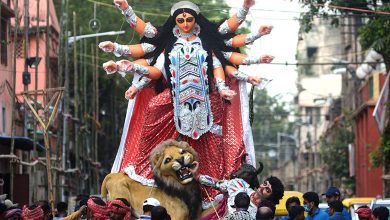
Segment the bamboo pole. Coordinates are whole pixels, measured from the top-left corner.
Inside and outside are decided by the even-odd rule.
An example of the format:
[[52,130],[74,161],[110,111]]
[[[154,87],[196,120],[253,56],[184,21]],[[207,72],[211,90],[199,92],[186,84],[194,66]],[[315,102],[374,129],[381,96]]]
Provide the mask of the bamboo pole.
[[[85,38],[83,41],[83,49],[85,56],[83,56],[83,61],[84,65],[83,66],[83,96],[84,102],[83,100],[84,108],[83,106],[84,112],[84,114],[89,114],[90,111],[88,107],[88,101],[87,94],[88,96],[87,84],[88,80],[87,61],[87,52],[88,48],[87,45],[87,41]],[[86,158],[90,158],[89,154],[90,152],[90,136],[87,132],[85,136],[85,141],[84,143],[86,147],[86,150],[84,155]],[[90,192],[92,185],[91,183],[93,176],[92,177],[89,169],[88,174],[89,178],[88,179],[88,188]],[[86,130],[90,130],[90,126],[85,116],[84,118]]]
[[[65,28],[64,33],[65,33],[64,38],[64,45],[65,43],[64,51],[65,55],[64,60],[64,85],[65,89],[64,102],[64,111],[62,116],[63,120],[63,130],[62,151],[62,166],[65,171],[66,167],[66,161],[69,155],[68,148],[67,149],[69,137],[68,128],[67,116],[69,113],[69,79],[68,52],[68,20],[64,19],[65,25],[64,23]],[[68,0],[62,0],[62,4],[64,4],[65,8],[64,13],[65,11],[66,17],[65,15],[61,16],[64,17],[68,18],[68,14],[69,4]],[[64,195],[65,191],[64,187],[66,182],[66,173],[62,178],[62,187],[63,185],[62,195]]]
[[[17,53],[16,55],[18,40],[18,36],[19,22],[17,18],[19,17],[18,8],[18,0],[16,0],[15,3],[15,19],[14,40],[14,45],[13,70],[13,75],[12,80],[13,84],[12,91],[12,108],[11,133],[11,141],[10,154],[14,154],[15,139],[14,138],[16,131],[15,118],[16,108],[15,110],[16,105],[15,101],[16,97],[16,61]],[[13,200],[14,178],[14,169],[13,164],[11,159],[10,162],[10,199]]]
[[[75,11],[73,11],[73,34],[74,38],[73,47],[73,54],[74,74],[74,86],[74,117],[78,120],[74,123],[75,145],[76,168],[80,167],[79,142],[79,104],[78,83],[78,72],[77,55],[78,57],[77,50],[77,44],[76,37],[77,33],[76,28],[76,16],[77,16]],[[78,180],[78,186],[80,183],[78,178]]]
[[[54,205],[55,202],[54,197],[51,166],[51,152],[49,136],[48,132],[50,125],[54,119],[57,112],[59,103],[62,98],[64,88],[58,88],[54,89],[50,89],[42,92],[43,97],[49,91],[53,91],[57,90],[53,96],[45,107],[45,112],[54,100],[55,104],[53,110],[48,119],[46,113],[44,116],[44,120],[40,117],[38,113],[32,105],[28,96],[32,92],[25,92],[21,94],[25,102],[33,113],[36,118],[41,125],[44,129],[43,134],[44,132],[44,140],[46,156],[47,184],[48,182],[48,198],[51,209],[54,217],[55,206]],[[35,94],[38,91],[34,91]]]
[[[63,84],[63,68],[62,64],[63,64],[62,60],[63,52],[63,43],[64,45],[63,34],[64,29],[63,26],[64,17],[61,13],[60,19],[59,42],[59,48],[57,64],[58,66],[58,76],[56,86],[62,86]],[[63,118],[62,114],[58,114],[60,115],[57,115],[57,130],[56,135],[57,133],[56,144],[56,158],[61,158],[61,160],[56,159],[56,167],[62,167],[63,170],[65,168],[63,167],[62,166],[62,161],[65,159],[61,157],[63,149],[61,148],[63,147],[62,142],[62,137],[63,125],[64,121],[61,119]],[[65,174],[57,172],[56,181],[56,194],[55,198],[57,198],[57,201],[64,201],[63,194],[64,196],[63,190],[64,184],[62,184],[62,183],[64,175]],[[63,13],[64,9],[64,5],[62,0],[61,0],[60,5],[60,12]]]
[[[64,78],[65,80],[64,73],[64,51],[66,51],[67,45],[66,37],[64,33],[65,33],[65,24],[67,16],[65,16],[65,0],[61,0],[60,5],[61,14],[60,19],[59,45],[58,69],[58,86],[64,86]],[[66,161],[66,158],[64,153],[65,149],[64,142],[64,137],[65,135],[64,128],[67,120],[63,120],[65,111],[63,108],[62,114],[58,114],[58,130],[57,135],[58,133],[57,144],[58,149],[57,152],[57,157],[62,159],[61,160],[57,166],[62,168],[64,170],[66,169],[65,165]],[[66,173],[62,173],[57,179],[57,186],[58,184],[57,191],[58,197],[61,201],[65,201],[65,177]],[[63,100],[63,105],[65,106],[64,101]]]
[[[50,0],[47,0],[46,3],[46,47],[45,62],[46,84],[45,88],[51,87],[50,86],[50,79],[51,81],[50,72],[50,41],[51,37],[50,18]],[[49,142],[49,137],[48,133],[47,128],[45,128],[44,137],[46,151],[47,163],[47,168],[48,188],[48,192],[49,202],[51,206],[51,208],[54,217],[54,215],[55,205],[54,207],[55,202],[53,192],[52,180],[51,165],[51,152]],[[49,118],[49,125],[51,121]]]
[[46,54],[45,58],[46,80],[46,84],[45,88],[49,88],[50,86],[50,40],[51,36],[50,19],[50,0],[47,0],[46,3],[47,4],[46,7]]
[[[99,94],[99,72],[98,65],[97,65],[99,62],[99,48],[96,46],[95,47],[96,52],[95,61],[95,65],[96,85],[96,91],[95,95],[96,101],[96,114],[95,118],[96,122],[99,122],[100,109]],[[98,129],[96,129],[95,132],[96,132],[95,139],[95,149],[94,162],[98,161],[98,145],[99,141],[98,140],[99,136]],[[99,181],[96,181],[96,192],[99,192]],[[96,175],[96,180],[98,180],[98,171],[95,167]],[[99,37],[96,37],[96,43],[95,45],[98,45],[99,41]]]
[[[83,116],[84,109],[82,92],[83,94],[83,86],[82,88],[83,82],[83,73],[84,75],[83,68],[83,57],[84,59],[83,52],[83,39],[81,39],[79,45],[79,54],[78,61],[79,67],[80,77],[78,80],[79,89],[78,94],[80,98],[79,99],[79,112],[80,117],[79,124],[80,141],[79,139],[80,144],[80,149],[79,149],[81,161],[79,162],[82,164],[84,163],[84,154],[85,148],[81,146],[84,146],[85,132],[81,132],[81,128],[80,125],[85,125],[85,120]],[[83,29],[81,26],[79,29],[79,34],[82,35],[83,33]],[[80,167],[80,172],[83,173],[83,170],[81,170],[82,165]]]
[[[94,158],[95,152],[95,137],[97,128],[96,123],[94,123],[91,119],[92,137],[92,145],[87,146],[90,147],[91,151],[90,152],[89,158]],[[91,48],[91,56],[92,68],[94,68],[96,59],[95,58],[95,47],[92,43]],[[93,92],[94,96],[95,95],[96,89],[96,76],[92,70]],[[95,171],[94,173],[93,169],[90,169],[90,176],[94,176],[93,177],[91,180],[91,189],[93,189],[95,184],[94,183],[96,178],[94,177]],[[96,114],[96,99],[94,98],[92,98],[92,107],[91,112],[93,112],[93,114]]]

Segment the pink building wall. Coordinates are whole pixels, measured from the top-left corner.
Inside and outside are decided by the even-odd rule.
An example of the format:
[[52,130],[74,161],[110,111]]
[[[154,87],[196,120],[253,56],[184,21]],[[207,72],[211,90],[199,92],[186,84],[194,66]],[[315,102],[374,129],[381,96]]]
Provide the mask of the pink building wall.
[[[11,121],[12,109],[11,111],[12,102],[11,95],[8,88],[7,83],[11,86],[13,85],[12,77],[13,61],[12,56],[12,52],[14,45],[12,39],[12,35],[7,34],[7,39],[0,39],[1,40],[5,40],[10,43],[7,43],[7,61],[6,65],[0,63],[0,83],[1,87],[0,98],[0,134],[3,135],[7,135],[7,136],[11,135]],[[2,18],[6,20],[7,28],[7,33],[9,33],[10,27],[10,20],[11,18],[6,15],[9,13],[13,13],[11,5],[11,2],[6,0],[1,0],[2,4],[1,12]]]
[[[20,0],[18,5],[19,15],[19,26],[21,33],[18,37],[18,46],[16,51],[14,48],[15,43],[14,34],[10,29],[15,26],[15,19],[7,14],[13,14],[15,6],[15,0],[0,0],[2,4],[1,7],[2,17],[7,17],[7,64],[0,64],[0,135],[7,136],[11,136],[11,129],[12,111],[16,112],[16,136],[23,136],[23,115],[19,108],[12,109],[12,97],[6,84],[8,82],[11,87],[14,85],[13,78],[15,64],[13,59],[16,53],[16,73],[15,88],[19,105],[24,102],[23,98],[19,95],[24,89],[22,81],[22,74],[24,71],[25,58],[24,53],[24,1]],[[28,46],[28,57],[36,57],[36,46],[39,42],[39,51],[38,56],[42,58],[38,68],[38,89],[45,89],[48,87],[57,87],[57,85],[52,83],[46,84],[46,77],[56,78],[51,75],[57,75],[56,64],[51,71],[47,70],[45,61],[46,53],[46,16],[49,12],[49,25],[51,34],[47,37],[50,39],[50,45],[49,56],[53,63],[57,63],[58,51],[59,25],[52,0],[50,0],[50,6],[48,11],[47,9],[46,0],[35,0],[30,0],[29,11],[30,24],[28,28],[30,32]],[[27,204],[31,198],[29,184],[30,174],[24,172],[20,165],[14,170],[15,174],[14,178],[14,202],[21,204]],[[9,162],[5,160],[0,160],[0,178],[3,178],[8,186],[4,189],[0,187],[0,191],[6,190],[10,190],[9,184],[6,180],[10,178],[9,167],[8,169]],[[31,75],[31,82],[28,86],[28,90],[35,90],[35,69],[27,68]],[[19,149],[15,149],[14,153],[24,160],[28,157]],[[9,146],[0,146],[0,154],[8,154],[10,150]],[[36,39],[36,27],[39,21],[40,28],[39,39]],[[38,1],[40,5],[39,19],[37,15],[37,5]],[[55,141],[51,141],[51,146],[55,146]],[[41,195],[40,199],[44,199],[45,195]],[[9,194],[9,191],[3,191]]]
[[[29,38],[28,57],[36,57],[36,44],[39,43],[39,51],[38,56],[41,60],[38,66],[38,89],[44,89],[47,87],[51,87],[56,86],[51,84],[46,85],[46,77],[51,77],[47,74],[46,65],[46,34],[47,0],[39,0],[39,19],[37,12],[37,1],[29,1],[29,16],[30,20],[29,27],[30,33]],[[58,58],[58,46],[59,30],[60,30],[57,17],[55,11],[53,0],[50,0],[49,9],[50,7],[49,22],[51,35],[49,37],[49,58]],[[24,64],[25,60],[23,47],[21,51],[21,56],[18,56],[17,61],[16,93],[19,94],[24,91],[24,86],[22,82],[22,74],[24,70]],[[20,29],[24,28],[24,1],[18,1],[19,9],[21,13],[20,22]],[[28,90],[35,90],[35,69],[27,68],[31,75],[31,82],[28,86]],[[36,40],[36,28],[39,23],[39,28],[43,28],[39,34],[39,41]],[[20,41],[20,46],[24,42]],[[25,40],[24,39],[24,35],[20,36]],[[42,101],[42,97],[40,97],[40,101]]]
[[[22,74],[24,70],[24,64],[25,60],[24,55],[24,34],[18,36],[18,49],[14,51],[14,35],[10,27],[15,25],[15,19],[8,16],[11,13],[13,17],[14,9],[14,0],[1,0],[2,4],[2,17],[7,18],[7,58],[7,64],[5,65],[0,63],[0,88],[4,88],[0,95],[0,134],[10,136],[11,132],[12,106],[12,101],[10,91],[7,87],[7,82],[12,88],[13,84],[14,52],[17,53],[16,66],[16,92],[18,101],[23,103],[23,99],[19,94],[24,91],[24,86],[22,82]],[[41,57],[41,61],[38,67],[38,89],[46,89],[46,79],[47,75],[45,55],[46,55],[46,28],[47,4],[46,0],[39,0],[39,19],[37,15],[37,1],[30,1],[29,10],[29,15],[30,21],[29,30],[33,33],[29,35],[28,57],[36,57],[36,44],[39,43],[39,51],[38,56]],[[50,6],[49,23],[51,32],[50,39],[50,59],[55,63],[58,56],[58,40],[59,26],[53,2],[54,1],[50,0]],[[19,26],[23,31],[24,25],[24,1],[18,1],[19,19]],[[35,69],[27,68],[31,75],[31,82],[28,86],[28,90],[35,90]],[[35,32],[38,21],[42,31],[40,32],[38,41],[37,42]],[[23,128],[18,126],[16,135],[22,135]],[[50,83],[48,87],[58,86]],[[58,75],[53,70],[51,74]],[[42,102],[42,97],[37,98]],[[53,77],[49,80],[53,81]]]

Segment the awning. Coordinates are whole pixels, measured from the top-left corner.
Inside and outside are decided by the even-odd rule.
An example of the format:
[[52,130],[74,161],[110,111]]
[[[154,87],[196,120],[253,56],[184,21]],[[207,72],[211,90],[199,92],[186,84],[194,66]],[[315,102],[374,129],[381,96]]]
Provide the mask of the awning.
[[[15,149],[19,149],[25,151],[29,151],[33,150],[33,147],[34,143],[33,139],[26,137],[15,136],[13,137],[15,140]],[[0,145],[11,146],[11,142],[12,138],[11,136],[0,136]],[[37,141],[36,143],[37,149],[38,151],[42,151],[45,150],[45,147],[39,143]]]

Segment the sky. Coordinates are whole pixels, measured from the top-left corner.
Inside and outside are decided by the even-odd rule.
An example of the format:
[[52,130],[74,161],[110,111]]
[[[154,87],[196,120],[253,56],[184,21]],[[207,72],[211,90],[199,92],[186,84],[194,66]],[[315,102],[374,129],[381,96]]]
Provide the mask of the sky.
[[[299,23],[297,19],[302,8],[295,0],[256,0],[256,4],[251,8],[246,20],[251,22],[251,32],[257,31],[261,25],[273,25],[274,27],[270,35],[264,36],[257,40],[254,44],[249,46],[249,50],[247,50],[247,54],[260,57],[263,54],[269,54],[275,56],[274,63],[296,63],[295,55],[297,50]],[[297,67],[292,65],[257,64],[249,66],[240,67],[240,70],[248,74],[255,74],[261,77],[272,79],[271,83],[268,84],[266,88],[271,96],[281,95],[285,101],[292,100],[297,91],[296,87],[297,75]],[[235,13],[243,2],[243,0],[226,0],[227,4],[232,7],[230,14]]]

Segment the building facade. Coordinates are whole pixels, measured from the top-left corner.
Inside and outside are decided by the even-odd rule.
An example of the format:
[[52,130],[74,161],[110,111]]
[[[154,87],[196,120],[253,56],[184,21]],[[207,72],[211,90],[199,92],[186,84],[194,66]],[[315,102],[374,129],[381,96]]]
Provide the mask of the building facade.
[[[47,199],[46,188],[47,190],[45,167],[33,162],[44,155],[43,140],[41,136],[37,136],[34,149],[33,130],[34,123],[32,113],[28,109],[22,96],[22,92],[38,89],[42,90],[57,86],[58,41],[59,35],[59,26],[52,0],[48,8],[46,0],[29,1],[28,15],[29,26],[25,28],[25,14],[24,1],[19,1],[17,6],[14,1],[8,0],[1,0],[1,47],[0,80],[5,89],[0,95],[1,114],[0,121],[1,136],[0,141],[0,154],[11,156],[16,155],[19,161],[25,162],[10,163],[10,158],[0,158],[0,177],[4,182],[4,186],[0,188],[0,192],[13,196],[13,200],[21,205],[42,199]],[[25,63],[36,58],[41,60],[38,66],[28,65],[27,71],[30,75],[30,84],[23,84],[23,72],[25,72]],[[38,95],[37,101],[44,106],[46,100],[43,95]],[[15,131],[14,135],[11,126],[12,122],[12,112],[15,112]],[[11,134],[14,136],[14,150],[11,149]],[[51,146],[56,147],[56,139],[51,137]],[[46,28],[47,24],[46,18],[49,13],[49,33]],[[15,22],[15,11],[18,11],[18,24]],[[12,97],[15,97],[15,107],[12,106]],[[15,29],[19,31],[15,37]],[[26,32],[28,36],[28,42],[25,36]],[[24,50],[27,49],[27,57]]]
[[299,146],[299,151],[298,158],[300,171],[297,180],[298,190],[303,192],[310,191],[314,191],[320,193],[324,192],[330,183],[326,167],[320,153],[320,140],[329,123],[326,117],[326,115],[332,103],[341,96],[341,75],[333,73],[333,67],[331,63],[342,54],[342,32],[341,28],[332,27],[330,21],[325,19],[315,18],[313,28],[309,33],[300,33],[300,40],[298,43],[298,50],[297,54],[298,62],[309,64],[298,66],[299,77],[298,84],[298,93],[296,102],[298,115],[296,122],[296,127]]

